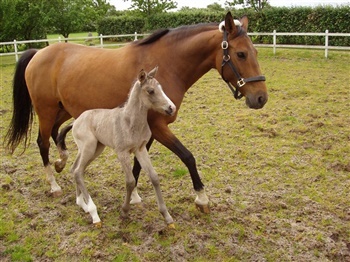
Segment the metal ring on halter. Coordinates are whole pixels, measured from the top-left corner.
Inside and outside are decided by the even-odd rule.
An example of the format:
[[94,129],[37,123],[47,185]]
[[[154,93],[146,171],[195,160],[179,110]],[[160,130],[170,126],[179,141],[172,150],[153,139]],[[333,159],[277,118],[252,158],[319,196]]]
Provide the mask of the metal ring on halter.
[[228,49],[229,44],[228,43],[227,41],[222,41],[221,45],[222,49]]
[[237,81],[237,85],[240,87],[244,86],[246,83],[244,79],[242,78]]

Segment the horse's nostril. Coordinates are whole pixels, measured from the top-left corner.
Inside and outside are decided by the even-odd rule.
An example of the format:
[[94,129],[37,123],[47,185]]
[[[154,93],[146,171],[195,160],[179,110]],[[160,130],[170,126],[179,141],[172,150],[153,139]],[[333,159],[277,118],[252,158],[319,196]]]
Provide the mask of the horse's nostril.
[[265,96],[262,96],[258,97],[258,102],[260,105],[264,105],[265,104],[267,100]]

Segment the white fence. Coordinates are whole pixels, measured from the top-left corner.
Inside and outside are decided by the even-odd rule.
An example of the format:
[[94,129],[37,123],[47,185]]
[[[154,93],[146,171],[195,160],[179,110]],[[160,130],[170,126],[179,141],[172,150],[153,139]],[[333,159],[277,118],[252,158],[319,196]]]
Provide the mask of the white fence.
[[[248,35],[267,36],[272,36],[273,38],[273,44],[257,44],[254,46],[260,46],[273,47],[273,51],[274,55],[276,53],[276,49],[277,47],[284,48],[298,48],[319,49],[324,49],[325,51],[325,58],[328,58],[328,50],[350,50],[350,46],[329,46],[329,37],[335,37],[333,36],[342,37],[350,37],[350,33],[331,33],[327,30],[323,33],[277,33],[275,29],[272,33],[248,33]],[[324,45],[293,45],[277,44],[277,36],[323,36],[325,39]]]
[[31,40],[17,41],[15,40],[11,42],[0,42],[0,49],[2,45],[3,46],[8,45],[13,45],[14,52],[0,53],[0,57],[3,56],[15,56],[16,62],[18,61],[19,55],[23,53],[25,51],[18,51],[18,45],[32,43],[53,43],[65,41],[82,42],[83,42],[88,45],[90,45],[94,39],[98,39],[99,40],[99,44],[97,45],[93,45],[93,47],[102,48],[112,46],[122,46],[128,44],[126,43],[118,43],[106,44],[103,39],[110,38],[114,38],[133,37],[135,42],[138,38],[139,37],[143,37],[148,35],[150,34],[137,34],[137,32],[133,33],[135,34],[113,35],[104,35],[100,34],[99,36],[75,37],[76,38],[63,38],[59,37],[56,39],[49,39]]
[[[276,52],[276,48],[292,48],[325,49],[325,58],[328,58],[328,50],[350,50],[350,46],[329,46],[329,37],[350,37],[350,33],[329,33],[327,29],[324,33],[279,33],[275,30],[271,33],[248,33],[248,35],[253,36],[270,36],[274,39],[272,44],[255,44],[255,46],[268,47],[272,47],[274,55]],[[0,56],[7,56],[14,55],[17,62],[20,54],[24,53],[19,51],[18,50],[18,45],[22,44],[33,43],[47,42],[47,43],[67,41],[82,41],[88,44],[95,39],[99,39],[99,44],[93,46],[98,48],[102,48],[110,46],[121,46],[126,44],[121,43],[105,44],[104,39],[108,38],[112,38],[133,37],[135,41],[140,37],[146,36],[149,34],[138,34],[135,32],[134,34],[114,35],[109,35],[103,36],[102,34],[98,36],[93,36],[70,38],[46,39],[36,40],[17,41],[15,40],[11,42],[1,42],[0,47],[6,45],[14,45],[14,52],[0,53]],[[277,44],[277,36],[323,36],[325,40],[323,45],[293,45]]]

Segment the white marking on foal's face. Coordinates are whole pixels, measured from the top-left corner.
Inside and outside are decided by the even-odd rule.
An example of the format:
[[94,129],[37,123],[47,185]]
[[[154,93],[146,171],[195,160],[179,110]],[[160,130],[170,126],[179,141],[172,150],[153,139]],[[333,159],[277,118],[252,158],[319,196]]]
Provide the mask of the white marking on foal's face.
[[160,84],[154,79],[148,79],[149,83],[145,83],[144,89],[147,93],[147,103],[149,103],[149,107],[154,110],[163,114],[166,114],[171,116],[175,114],[176,110],[176,107],[172,101],[167,97],[162,88]]

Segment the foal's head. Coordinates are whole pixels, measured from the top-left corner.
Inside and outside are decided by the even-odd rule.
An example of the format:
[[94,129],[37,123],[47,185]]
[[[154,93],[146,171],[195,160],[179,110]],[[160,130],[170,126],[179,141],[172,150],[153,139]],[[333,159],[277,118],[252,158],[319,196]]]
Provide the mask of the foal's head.
[[158,68],[157,66],[148,73],[146,73],[143,69],[139,72],[138,76],[138,80],[140,84],[141,92],[140,97],[145,106],[148,108],[161,113],[166,114],[171,116],[175,114],[176,107],[172,101],[167,97],[158,81],[154,78]]

